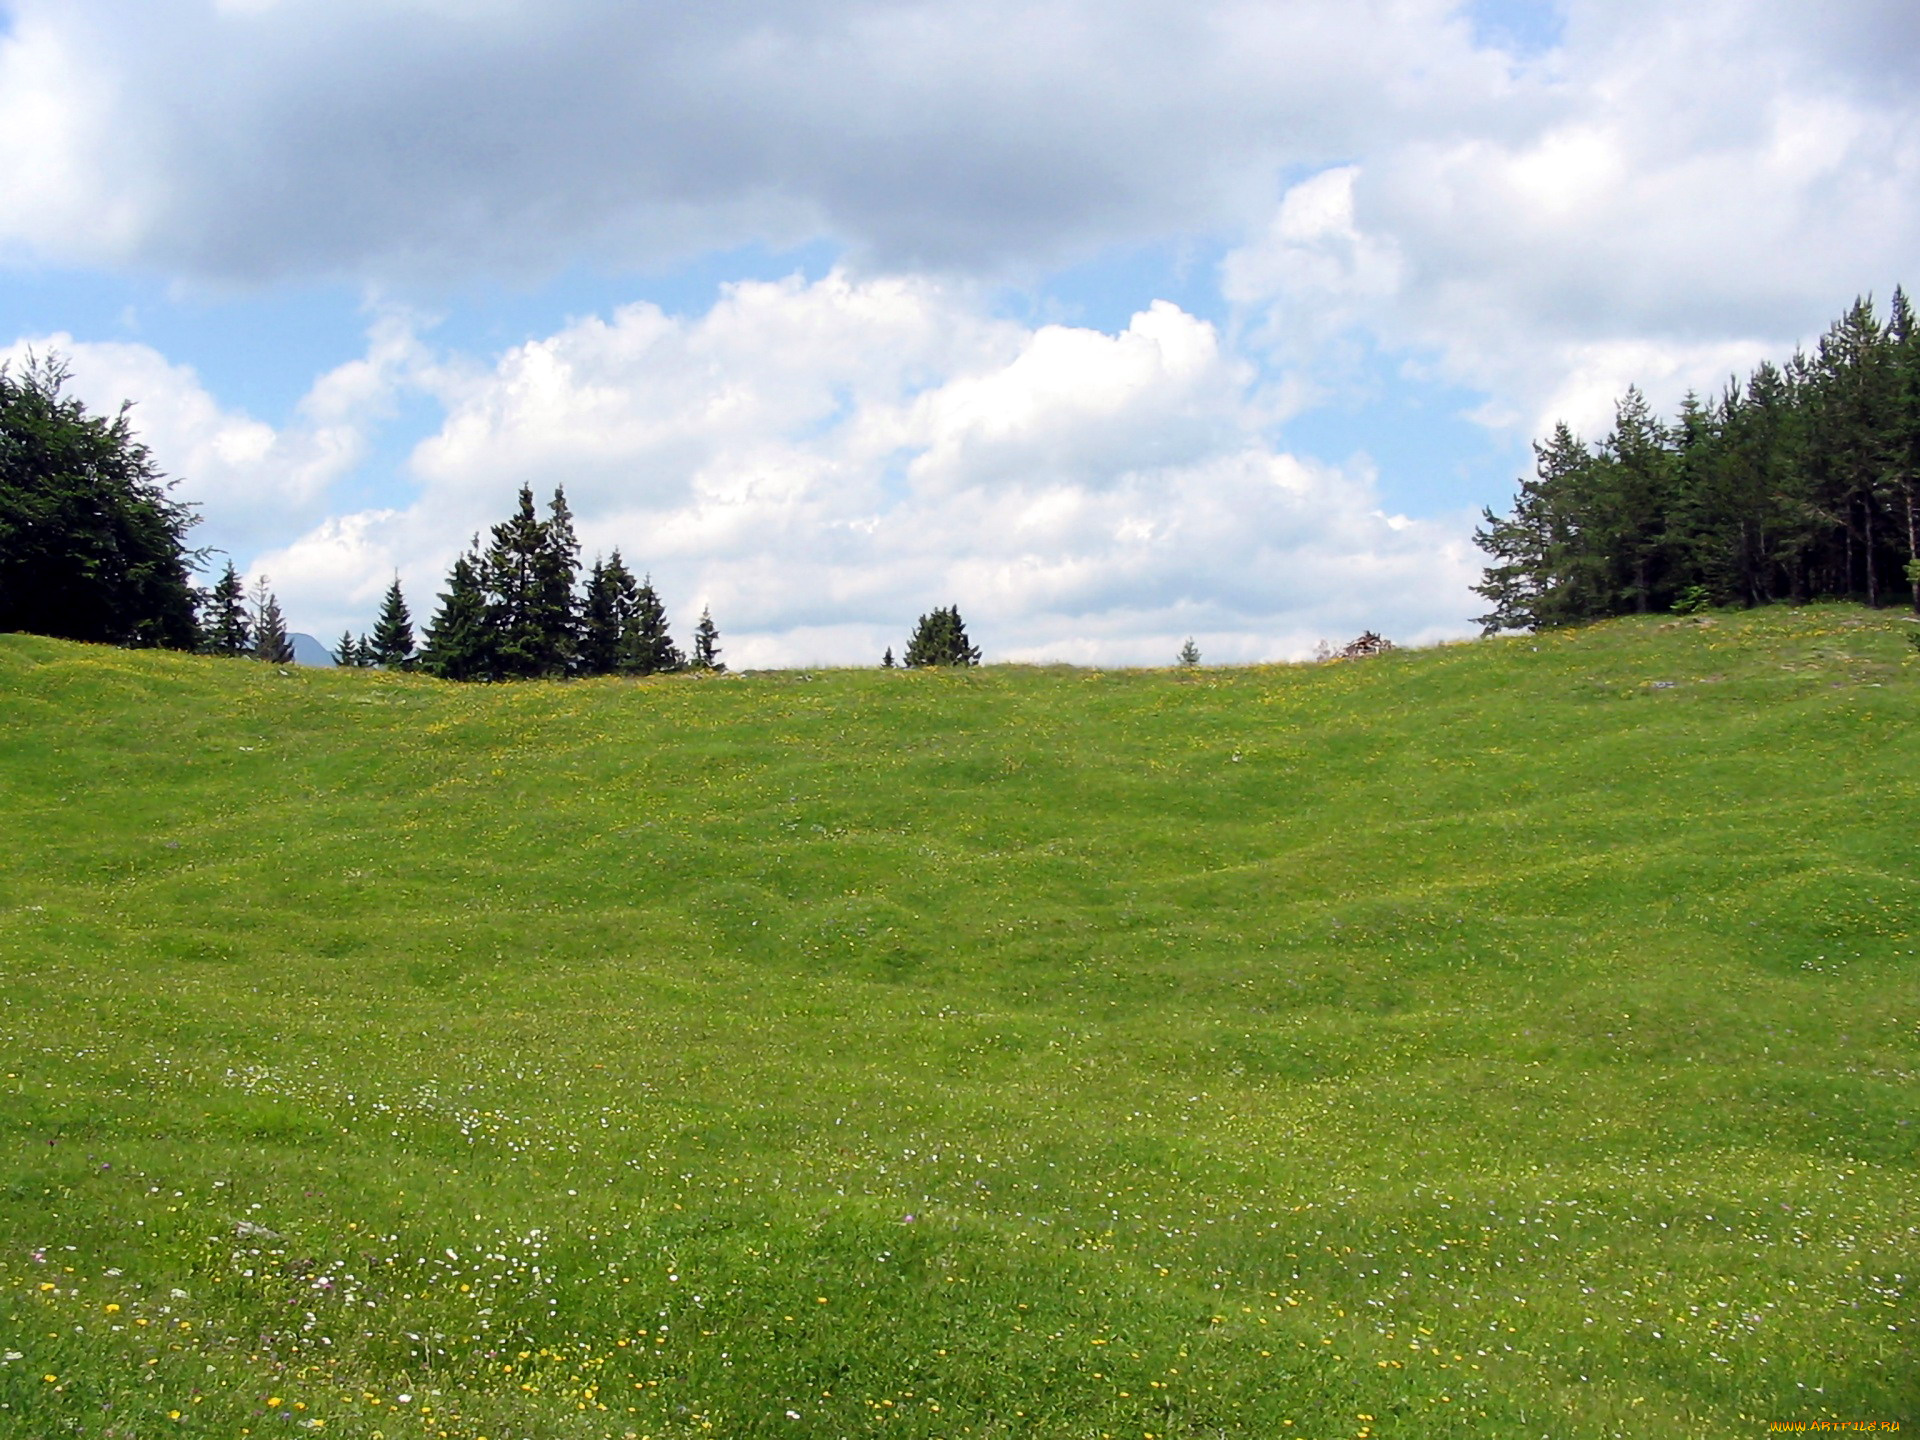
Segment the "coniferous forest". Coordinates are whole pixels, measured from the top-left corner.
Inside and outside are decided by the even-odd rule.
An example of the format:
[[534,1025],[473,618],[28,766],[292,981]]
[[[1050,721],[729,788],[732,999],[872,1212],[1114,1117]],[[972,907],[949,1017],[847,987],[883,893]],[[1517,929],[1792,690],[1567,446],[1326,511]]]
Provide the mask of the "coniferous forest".
[[1832,598],[1920,604],[1916,479],[1920,472],[1920,329],[1904,291],[1896,289],[1884,320],[1869,299],[1859,300],[1827,330],[1811,353],[1798,353],[1782,367],[1767,362],[1711,400],[1689,395],[1671,422],[1657,417],[1636,387],[1618,403],[1612,432],[1591,447],[1562,424],[1536,449],[1537,469],[1505,517],[1488,509],[1475,541],[1493,558],[1477,591],[1492,607],[1480,620],[1486,632],[1557,626],[1631,613]]

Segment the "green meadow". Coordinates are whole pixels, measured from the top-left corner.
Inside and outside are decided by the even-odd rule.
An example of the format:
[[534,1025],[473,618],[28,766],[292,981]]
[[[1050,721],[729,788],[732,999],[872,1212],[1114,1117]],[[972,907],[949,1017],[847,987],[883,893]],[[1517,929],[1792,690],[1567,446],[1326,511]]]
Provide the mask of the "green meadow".
[[1202,670],[829,671],[481,686],[0,638],[0,1436],[336,1436],[375,1440],[886,1436],[1194,1440],[1204,1437],[1723,1437],[1811,1419],[1920,1423],[1920,651],[1896,613],[1826,606],[1630,621],[1342,663]]

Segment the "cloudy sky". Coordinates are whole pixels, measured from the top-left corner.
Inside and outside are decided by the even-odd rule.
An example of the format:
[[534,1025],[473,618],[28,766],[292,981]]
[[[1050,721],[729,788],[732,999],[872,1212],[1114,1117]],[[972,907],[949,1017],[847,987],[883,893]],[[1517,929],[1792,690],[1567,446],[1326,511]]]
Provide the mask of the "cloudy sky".
[[518,485],[566,486],[589,555],[615,547],[654,577],[682,629],[709,603],[733,664],[870,663],[929,607],[957,602],[990,659],[1166,664],[1188,634],[1211,662],[1289,657],[1371,627],[1408,643],[1470,633],[1476,508],[1506,503],[1534,435],[1559,417],[1595,435],[1631,380],[1663,404],[1809,339],[1854,296],[1920,277],[1920,6],[1891,0],[1018,0],[0,0],[0,348],[64,351],[90,404],[135,400],[136,425],[205,519],[196,536],[271,579],[300,630],[364,629],[395,572],[424,620],[455,551],[509,508]]

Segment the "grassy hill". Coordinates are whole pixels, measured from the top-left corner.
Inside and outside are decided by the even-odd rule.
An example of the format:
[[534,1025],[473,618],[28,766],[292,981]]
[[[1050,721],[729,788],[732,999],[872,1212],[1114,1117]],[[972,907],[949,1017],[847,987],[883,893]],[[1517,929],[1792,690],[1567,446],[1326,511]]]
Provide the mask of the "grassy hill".
[[829,672],[494,687],[0,639],[0,1434],[24,1436],[687,1437],[1720,1437],[1804,1418],[1920,1421],[1920,940],[1920,658],[1897,615],[1819,607],[1607,626],[1324,666],[1176,671]]

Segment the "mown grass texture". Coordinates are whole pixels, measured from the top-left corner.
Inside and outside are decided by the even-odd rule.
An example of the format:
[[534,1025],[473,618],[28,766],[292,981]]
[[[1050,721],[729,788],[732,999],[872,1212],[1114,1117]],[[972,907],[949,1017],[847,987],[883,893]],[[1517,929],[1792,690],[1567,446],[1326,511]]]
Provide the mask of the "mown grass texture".
[[1918,1420],[1920,889],[1920,658],[1895,614],[1814,607],[1615,624],[1318,666],[1148,671],[807,672],[487,687],[0,639],[0,1364],[0,1434],[26,1436],[651,1437],[1186,1437],[1725,1436],[1792,1419]]

